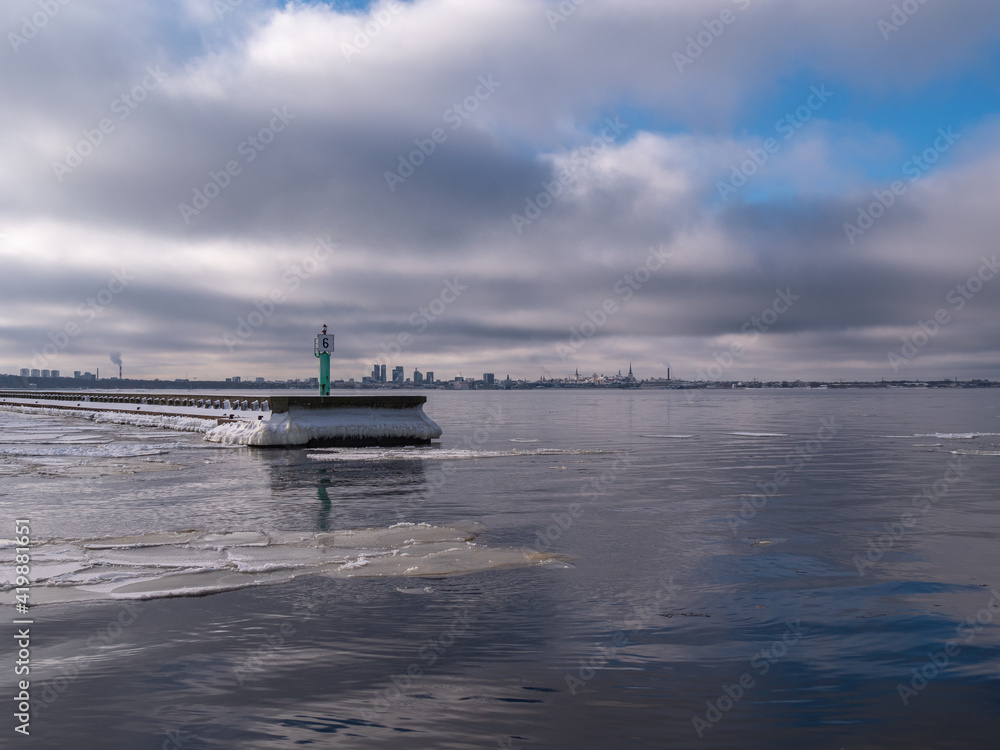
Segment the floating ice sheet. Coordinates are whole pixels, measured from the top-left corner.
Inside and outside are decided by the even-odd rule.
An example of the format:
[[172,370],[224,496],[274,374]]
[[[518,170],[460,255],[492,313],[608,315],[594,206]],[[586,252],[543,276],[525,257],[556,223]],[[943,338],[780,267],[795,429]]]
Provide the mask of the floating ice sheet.
[[954,439],[971,440],[983,437],[991,437],[1000,436],[1000,433],[990,432],[945,433],[931,433],[908,435],[890,435],[882,436],[883,438],[892,439],[929,438],[944,439]]
[[[441,526],[405,523],[388,527],[322,532],[197,531],[165,532],[99,539],[51,540],[32,544],[35,575],[31,587],[31,604],[39,604],[102,599],[144,599],[198,595],[283,582],[308,573],[334,577],[411,577],[453,575],[485,570],[561,563],[561,556],[514,548],[492,548],[473,542],[480,527],[469,525]],[[14,604],[14,550],[10,540],[0,540],[0,603]]]
[[103,458],[121,458],[160,455],[168,452],[168,446],[132,443],[126,444],[103,444],[99,445],[87,444],[40,445],[31,443],[19,445],[0,445],[0,456],[27,457]]
[[405,460],[467,460],[489,458],[540,456],[544,457],[574,455],[600,455],[627,452],[619,449],[558,449],[554,448],[491,450],[425,447],[412,447],[408,448],[361,448],[316,450],[307,454],[308,458],[319,461],[382,461]]

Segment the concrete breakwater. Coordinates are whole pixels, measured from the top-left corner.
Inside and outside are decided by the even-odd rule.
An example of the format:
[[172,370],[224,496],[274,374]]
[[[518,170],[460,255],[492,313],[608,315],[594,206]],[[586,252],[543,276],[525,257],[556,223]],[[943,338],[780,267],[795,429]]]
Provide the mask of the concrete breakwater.
[[318,396],[272,395],[250,397],[246,394],[170,394],[147,392],[126,392],[0,391],[0,407],[26,412],[62,413],[94,420],[202,432],[209,441],[262,447],[303,446],[372,446],[419,444],[440,437],[442,430],[422,410],[427,397],[411,395]]

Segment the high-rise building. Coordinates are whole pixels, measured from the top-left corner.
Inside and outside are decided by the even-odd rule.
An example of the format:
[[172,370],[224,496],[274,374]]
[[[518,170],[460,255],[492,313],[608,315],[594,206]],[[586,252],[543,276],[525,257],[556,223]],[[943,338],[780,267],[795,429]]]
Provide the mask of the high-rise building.
[[380,364],[380,375],[379,382],[383,383],[387,383],[387,377],[386,364]]
[[374,364],[372,369],[371,380],[373,382],[381,382],[379,364]]
[[434,381],[434,372],[429,370],[426,374],[425,378],[425,382],[429,384],[433,383]]
[[40,370],[38,369],[31,369],[30,373],[30,377],[31,377],[35,378],[40,377]]
[[404,370],[403,366],[397,366],[393,368],[392,375],[392,382],[399,384],[403,384],[404,380]]
[[30,375],[30,370],[27,368],[21,368],[20,371],[20,376],[23,377],[29,377]]
[[232,382],[235,383],[240,383],[241,381],[241,376],[235,376],[232,378]]
[[495,373],[484,373],[483,377],[483,381],[485,385],[491,385],[495,384]]
[[80,379],[81,377],[81,371],[74,371],[74,373],[73,377],[76,379]]
[[40,376],[44,378],[49,378],[50,376],[50,372],[48,369],[45,369],[41,370]]
[[54,378],[59,378],[60,376],[60,371],[58,370],[52,370],[51,373],[51,377]]
[[424,380],[424,376],[419,370],[415,369],[413,376],[413,384],[416,385],[423,384]]

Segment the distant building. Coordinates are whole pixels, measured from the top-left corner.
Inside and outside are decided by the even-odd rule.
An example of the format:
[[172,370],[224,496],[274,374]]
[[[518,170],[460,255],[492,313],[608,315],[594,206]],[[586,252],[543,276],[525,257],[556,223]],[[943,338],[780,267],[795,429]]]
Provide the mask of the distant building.
[[379,382],[383,383],[387,383],[387,373],[386,368],[387,368],[386,364],[380,364],[380,371]]
[[429,370],[426,374],[425,378],[425,382],[429,384],[434,383],[434,372]]
[[241,381],[241,376],[235,376],[232,378],[232,382],[235,383],[240,383]]
[[370,378],[372,382],[380,382],[380,370],[378,364],[374,364]]
[[261,385],[265,383],[265,378],[263,377],[256,377],[255,379],[255,383],[259,385]]
[[81,371],[74,371],[74,373],[73,377],[76,379],[80,379],[81,377]]
[[48,369],[44,369],[42,370],[41,371],[40,376],[44,378],[48,378],[52,375]]
[[424,376],[419,370],[415,369],[413,376],[413,385],[419,385],[423,384],[424,380]]
[[399,384],[403,384],[404,380],[404,370],[402,366],[397,366],[393,368],[392,375],[392,382]]
[[29,377],[30,375],[30,370],[27,368],[21,368],[20,371],[20,376],[23,377]]
[[35,378],[40,377],[40,370],[38,369],[31,369],[30,373],[30,377],[31,377]]
[[495,385],[495,373],[483,373],[483,381],[485,385]]
[[52,370],[51,373],[51,377],[54,378],[59,378],[60,376],[60,371],[58,370]]

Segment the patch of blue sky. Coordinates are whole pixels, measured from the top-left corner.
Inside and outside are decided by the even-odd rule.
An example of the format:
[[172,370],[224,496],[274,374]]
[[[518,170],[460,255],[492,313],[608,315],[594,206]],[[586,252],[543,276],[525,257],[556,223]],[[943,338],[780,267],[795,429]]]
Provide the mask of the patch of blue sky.
[[[941,127],[960,134],[975,128],[981,122],[996,115],[1000,107],[996,83],[985,68],[913,88],[874,91],[861,89],[812,71],[802,71],[779,82],[769,96],[758,97],[735,130],[734,136],[740,138],[774,138],[780,128],[779,142],[784,142],[790,124],[798,127],[790,142],[823,120],[824,131],[838,151],[837,157],[840,164],[862,170],[868,178],[875,181],[898,179],[902,166],[913,154],[918,154],[933,144]],[[825,87],[832,94],[823,105],[810,113],[810,105],[819,102],[813,91]],[[864,140],[878,142],[879,148],[869,149],[864,146]],[[852,152],[852,142],[861,148]]]
[[[313,5],[326,6],[339,12],[346,13],[366,13],[373,5],[377,5],[380,0],[294,0],[295,4]],[[275,0],[273,5],[283,8],[290,4],[290,0]],[[413,0],[396,0],[396,2],[410,4]]]

